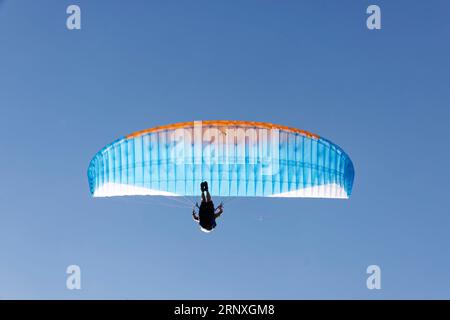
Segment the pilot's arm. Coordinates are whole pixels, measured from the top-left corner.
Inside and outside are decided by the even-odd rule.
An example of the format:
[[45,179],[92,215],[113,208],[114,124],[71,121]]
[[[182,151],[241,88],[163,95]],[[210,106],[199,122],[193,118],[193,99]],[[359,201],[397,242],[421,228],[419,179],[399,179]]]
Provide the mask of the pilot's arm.
[[215,213],[214,215],[216,219],[221,216],[221,215],[223,212],[223,205],[221,204],[216,208]]
[[199,218],[196,214],[195,210],[193,210],[192,213],[193,220],[197,222],[199,221]]

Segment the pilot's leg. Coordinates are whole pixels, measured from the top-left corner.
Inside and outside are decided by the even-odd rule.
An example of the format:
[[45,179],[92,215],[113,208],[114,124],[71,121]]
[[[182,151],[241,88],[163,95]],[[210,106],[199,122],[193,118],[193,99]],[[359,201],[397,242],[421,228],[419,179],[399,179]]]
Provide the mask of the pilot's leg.
[[205,194],[206,193],[202,192],[201,197],[201,202],[206,202],[207,200],[207,198],[205,198]]

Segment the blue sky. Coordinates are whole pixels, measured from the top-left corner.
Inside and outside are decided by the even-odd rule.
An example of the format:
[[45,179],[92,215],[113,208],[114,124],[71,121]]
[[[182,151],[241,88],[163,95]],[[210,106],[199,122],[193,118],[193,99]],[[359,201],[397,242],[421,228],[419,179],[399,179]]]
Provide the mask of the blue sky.
[[[230,298],[280,299],[339,298],[347,299],[450,298],[449,213],[449,138],[450,4],[446,1],[138,1],[5,1],[0,2],[0,156],[0,298],[48,299],[101,298],[169,299]],[[198,231],[187,210],[165,206],[146,198],[91,199],[85,172],[92,156],[107,143],[137,130],[175,122],[210,119],[231,119],[273,122],[312,131],[340,145],[352,157],[356,172],[353,194],[349,201],[308,199],[243,199],[229,203],[216,231],[207,235]],[[375,2],[382,9],[382,30],[370,32],[366,27],[366,7]],[[82,9],[82,31],[66,30],[66,6],[77,3]],[[66,266],[77,263],[82,269],[82,290],[66,290]],[[382,269],[382,290],[366,289],[366,268],[375,263]]]

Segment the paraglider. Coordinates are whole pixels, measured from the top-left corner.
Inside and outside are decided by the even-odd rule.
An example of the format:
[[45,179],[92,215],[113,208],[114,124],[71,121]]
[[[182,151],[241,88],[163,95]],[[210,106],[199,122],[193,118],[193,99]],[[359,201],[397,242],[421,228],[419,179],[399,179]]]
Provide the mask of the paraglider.
[[216,209],[215,207],[208,189],[208,184],[206,180],[200,184],[201,188],[201,204],[202,205],[198,206],[199,212],[197,217],[194,207],[192,214],[194,220],[201,226],[201,230],[205,232],[211,232],[216,226],[216,219],[220,217],[223,212],[223,206],[222,202]]
[[88,177],[90,192],[95,197],[106,197],[139,195],[173,197],[197,197],[199,185],[207,180],[210,193],[218,197],[280,197],[347,198],[351,195],[354,177],[354,168],[351,159],[339,146],[315,134],[303,130],[262,122],[211,120],[186,122],[162,126],[136,132],[119,139],[101,149],[91,160],[88,170]]

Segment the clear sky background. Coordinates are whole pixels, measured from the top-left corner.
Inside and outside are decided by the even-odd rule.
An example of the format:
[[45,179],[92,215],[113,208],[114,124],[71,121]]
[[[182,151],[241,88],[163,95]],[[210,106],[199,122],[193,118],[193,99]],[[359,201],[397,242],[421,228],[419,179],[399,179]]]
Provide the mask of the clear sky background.
[[[107,298],[159,299],[240,298],[281,299],[327,298],[450,298],[449,122],[450,116],[450,2],[443,1],[117,1],[7,0],[0,4],[0,298]],[[315,132],[341,146],[353,158],[356,174],[351,200],[289,199],[246,199],[230,202],[215,232],[204,235],[192,221],[189,210],[166,206],[146,198],[91,199],[86,172],[91,157],[105,145],[119,137],[135,131],[174,122],[210,119],[234,119],[272,122]],[[366,7],[374,3],[382,8],[382,30],[370,32],[366,27]],[[79,4],[82,11],[82,31],[66,30],[66,7],[71,4]],[[77,263],[82,270],[82,290],[66,290],[66,266]],[[366,289],[366,268],[375,263],[382,269],[382,290]]]

